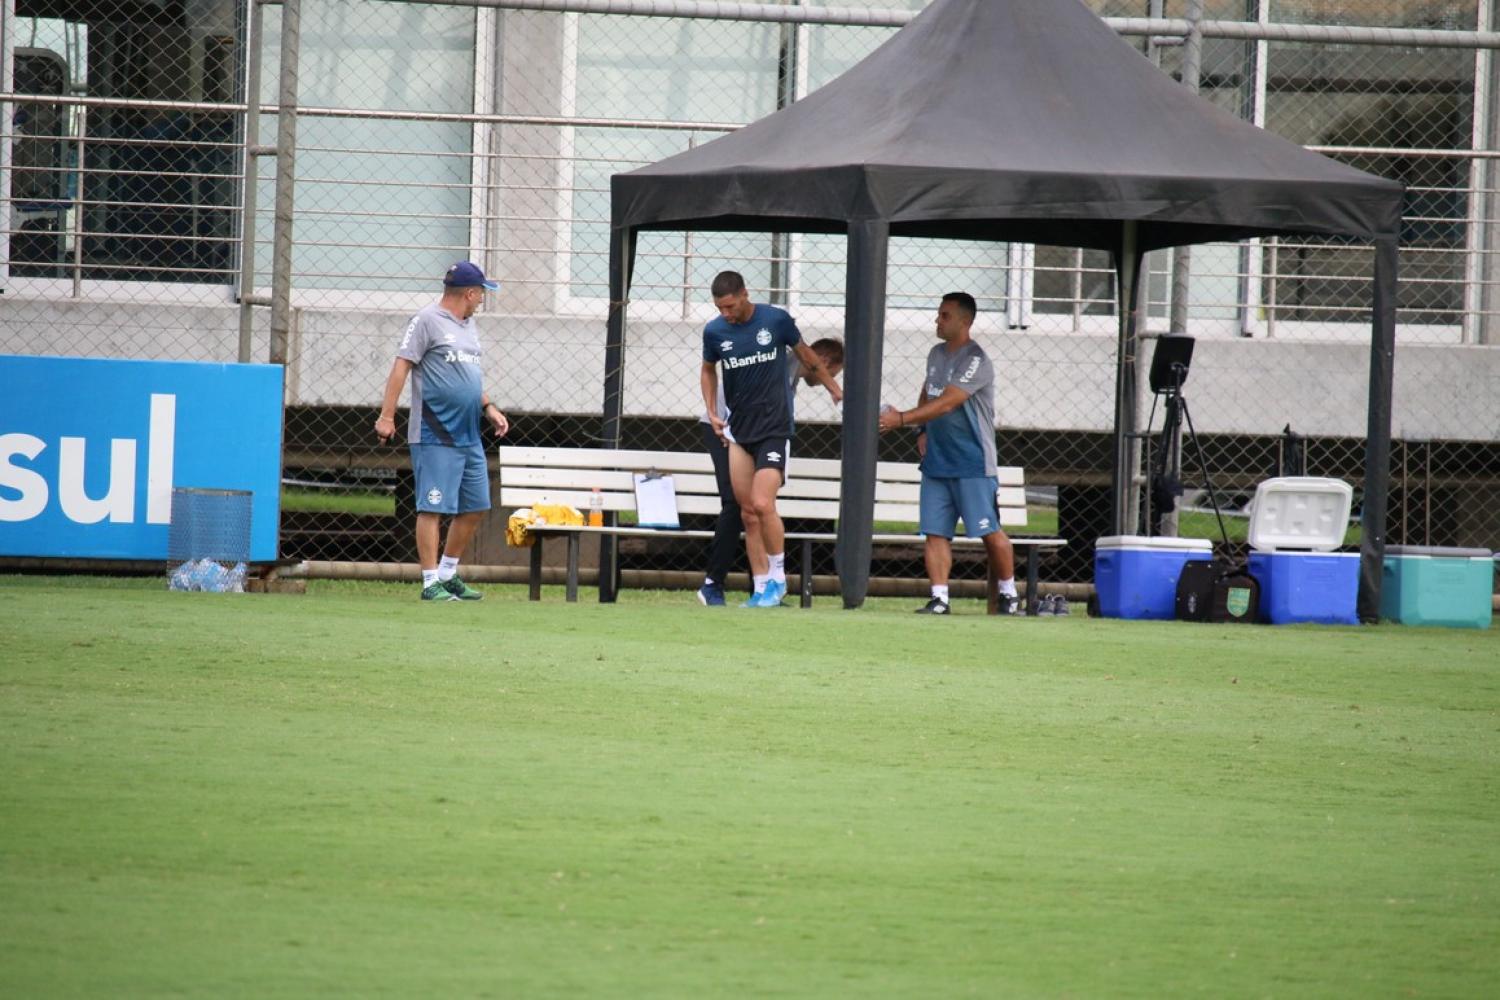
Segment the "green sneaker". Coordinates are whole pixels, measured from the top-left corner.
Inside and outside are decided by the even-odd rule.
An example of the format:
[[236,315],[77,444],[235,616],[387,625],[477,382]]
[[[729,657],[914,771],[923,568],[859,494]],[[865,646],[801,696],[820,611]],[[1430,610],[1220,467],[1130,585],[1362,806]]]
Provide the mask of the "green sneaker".
[[421,601],[452,601],[460,599],[442,583],[435,583],[421,590]]
[[456,575],[440,584],[454,599],[468,601],[475,601],[483,599],[483,593],[469,586]]

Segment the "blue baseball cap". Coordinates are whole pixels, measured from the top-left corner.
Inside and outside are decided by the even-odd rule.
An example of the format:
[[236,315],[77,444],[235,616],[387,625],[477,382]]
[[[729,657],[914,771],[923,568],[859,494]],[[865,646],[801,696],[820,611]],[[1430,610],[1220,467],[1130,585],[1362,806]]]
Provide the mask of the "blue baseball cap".
[[497,282],[487,279],[481,268],[469,261],[459,261],[449,267],[444,278],[444,285],[450,287],[472,287],[481,286],[490,290],[498,290],[499,286]]

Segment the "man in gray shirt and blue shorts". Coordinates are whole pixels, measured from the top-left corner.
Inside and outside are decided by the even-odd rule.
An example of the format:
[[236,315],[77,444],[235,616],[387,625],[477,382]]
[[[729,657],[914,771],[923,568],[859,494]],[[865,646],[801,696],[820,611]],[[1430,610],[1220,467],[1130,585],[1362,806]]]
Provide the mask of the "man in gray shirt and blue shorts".
[[920,427],[918,447],[921,458],[920,531],[925,537],[925,562],[931,586],[931,599],[918,613],[945,615],[949,613],[949,576],[952,564],[951,540],[961,517],[967,536],[983,538],[988,557],[998,576],[999,609],[1002,614],[1019,614],[1020,602],[1014,584],[1014,549],[1000,525],[996,501],[998,483],[994,415],[994,369],[983,349],[970,338],[970,328],[978,311],[974,298],[965,292],[945,294],[939,306],[935,332],[941,342],[930,351],[918,406],[906,411],[883,407],[878,424],[882,434],[907,426]]
[[[474,317],[486,291],[499,289],[475,264],[461,260],[447,269],[441,301],[421,309],[407,324],[386,384],[380,414],[375,424],[376,435],[384,442],[395,435],[394,413],[408,374],[413,374],[408,434],[416,491],[416,540],[422,575],[424,601],[479,600],[483,594],[463,582],[456,573],[459,562],[485,512],[491,507],[487,466],[481,435],[482,421],[488,419],[499,437],[508,433],[508,419],[488,398],[482,387],[482,356]],[[441,517],[453,516],[439,560]]]

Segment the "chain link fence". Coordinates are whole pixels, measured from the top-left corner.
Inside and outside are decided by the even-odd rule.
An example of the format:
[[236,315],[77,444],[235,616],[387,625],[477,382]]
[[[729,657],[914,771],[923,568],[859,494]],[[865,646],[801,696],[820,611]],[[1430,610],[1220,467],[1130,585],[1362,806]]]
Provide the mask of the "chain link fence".
[[[435,298],[447,264],[470,257],[503,283],[479,317],[488,390],[512,418],[512,444],[588,446],[601,436],[610,176],[704,142],[800,98],[865,57],[923,2],[801,4],[849,24],[513,9],[521,5],[324,0],[301,8],[290,301],[284,344],[271,334],[278,129],[285,120],[280,6],[231,1],[4,0],[7,91],[3,138],[0,352],[286,363],[283,554],[290,558],[375,562],[412,560],[410,478],[404,447],[376,445],[372,428],[382,384],[408,316]],[[1482,34],[1422,46],[1393,44],[1361,28],[1489,31],[1493,0],[1208,0],[1090,0],[1143,54],[1226,110],[1328,155],[1407,185],[1398,319],[1390,541],[1409,544],[1500,545],[1500,250],[1496,246],[1496,66]],[[1372,250],[1364,245],[1298,236],[1150,254],[1145,330],[1199,338],[1186,393],[1198,437],[1184,452],[1187,495],[1165,518],[1149,487],[1156,432],[1142,436],[1136,521],[1187,535],[1218,534],[1202,497],[1199,457],[1228,507],[1231,542],[1244,542],[1244,502],[1260,479],[1290,470],[1363,482]],[[940,295],[964,289],[980,302],[974,334],[996,362],[1000,462],[1025,467],[1031,489],[1029,534],[1063,535],[1073,544],[1043,568],[1049,581],[1089,581],[1092,538],[1109,533],[1116,338],[1113,267],[1107,254],[1070,248],[892,240],[883,399],[909,407],[916,401]],[[713,312],[707,285],[719,269],[742,270],[755,298],[788,307],[808,339],[843,336],[844,239],[800,234],[643,233],[632,292],[623,446],[665,450],[699,449],[699,331]],[[627,544],[621,566],[687,585],[703,569],[703,546],[663,540]],[[795,455],[838,457],[839,417],[820,390],[801,389]],[[494,516],[469,559],[522,566]],[[877,550],[874,576],[923,576],[913,552]],[[1287,24],[1349,28],[1333,42],[1284,39]],[[882,459],[915,460],[910,438],[884,440]],[[1147,392],[1137,426],[1162,425]],[[955,567],[955,577],[983,579],[978,563]]]

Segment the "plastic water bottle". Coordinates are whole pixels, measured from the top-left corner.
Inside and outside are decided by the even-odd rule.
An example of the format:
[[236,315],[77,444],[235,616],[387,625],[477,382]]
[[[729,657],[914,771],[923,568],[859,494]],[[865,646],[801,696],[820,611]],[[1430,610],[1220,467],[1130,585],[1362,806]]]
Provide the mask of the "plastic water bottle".
[[589,498],[589,509],[587,519],[588,526],[601,528],[604,524],[604,501],[599,487],[594,487]]
[[223,592],[225,588],[225,570],[218,562],[205,557],[199,561],[197,571],[197,581],[200,591],[214,593]]

